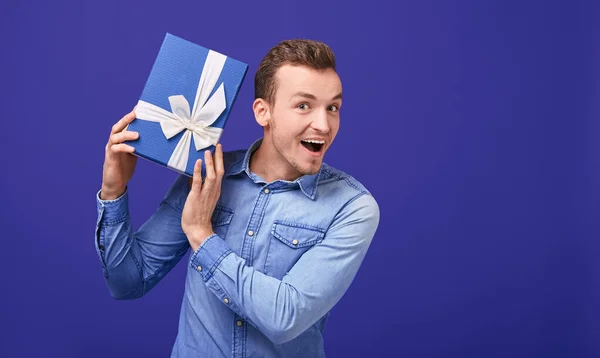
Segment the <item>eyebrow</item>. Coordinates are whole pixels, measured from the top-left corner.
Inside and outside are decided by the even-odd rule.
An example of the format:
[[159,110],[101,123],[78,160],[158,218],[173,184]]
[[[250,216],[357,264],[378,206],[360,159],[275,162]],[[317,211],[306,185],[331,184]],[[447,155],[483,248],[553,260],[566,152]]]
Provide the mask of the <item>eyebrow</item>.
[[[308,98],[306,99],[316,100],[316,97],[313,95],[309,93],[303,92],[296,92],[292,97],[292,98],[297,97]],[[341,99],[342,99],[342,94],[340,91],[340,93],[333,97],[332,100]]]

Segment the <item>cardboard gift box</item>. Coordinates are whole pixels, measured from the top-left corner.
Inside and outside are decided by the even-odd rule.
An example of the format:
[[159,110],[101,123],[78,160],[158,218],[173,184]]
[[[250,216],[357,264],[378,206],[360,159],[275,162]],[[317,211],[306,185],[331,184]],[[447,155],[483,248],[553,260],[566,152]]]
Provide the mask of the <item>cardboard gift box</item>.
[[192,177],[194,165],[197,159],[203,159],[205,149],[214,153],[215,146],[219,141],[248,69],[248,65],[235,59],[167,33],[165,37],[136,107],[136,119],[129,125],[127,130],[139,132],[138,140],[125,142],[135,148],[134,154],[188,176]]

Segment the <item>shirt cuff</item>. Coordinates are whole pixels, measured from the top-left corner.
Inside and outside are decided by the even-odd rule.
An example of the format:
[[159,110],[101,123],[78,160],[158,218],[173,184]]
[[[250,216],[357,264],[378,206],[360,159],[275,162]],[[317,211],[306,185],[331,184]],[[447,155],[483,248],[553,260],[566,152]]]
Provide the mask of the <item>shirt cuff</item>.
[[232,252],[228,245],[216,234],[213,234],[203,241],[203,242],[197,250],[192,256],[190,263],[193,269],[201,275],[204,281],[209,280],[224,258]]
[[100,197],[101,190],[98,191],[96,195],[96,199],[98,214],[98,223],[102,222],[102,224],[107,225],[123,222],[127,217],[129,212],[128,209],[128,192],[127,187],[125,191],[120,197],[112,200],[102,200]]

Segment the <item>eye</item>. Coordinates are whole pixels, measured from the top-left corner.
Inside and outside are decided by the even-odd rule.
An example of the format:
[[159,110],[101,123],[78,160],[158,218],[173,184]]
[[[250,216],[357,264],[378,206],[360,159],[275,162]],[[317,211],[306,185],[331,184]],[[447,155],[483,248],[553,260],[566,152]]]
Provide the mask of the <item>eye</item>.
[[300,104],[296,107],[302,110],[303,110],[309,109],[309,107],[308,103],[302,103]]
[[340,108],[336,105],[332,105],[328,107],[328,111],[329,110],[333,112],[337,112],[339,109]]

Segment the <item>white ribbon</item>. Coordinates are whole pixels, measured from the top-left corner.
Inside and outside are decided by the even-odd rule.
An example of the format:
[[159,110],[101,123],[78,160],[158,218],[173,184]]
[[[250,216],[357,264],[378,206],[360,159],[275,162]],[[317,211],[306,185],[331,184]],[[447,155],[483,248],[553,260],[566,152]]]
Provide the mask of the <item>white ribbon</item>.
[[223,82],[209,100],[208,98],[216,84],[225,63],[226,56],[210,50],[201,74],[192,111],[186,98],[182,95],[174,95],[168,97],[172,112],[167,111],[153,104],[139,100],[135,110],[137,119],[155,122],[159,122],[163,133],[168,140],[182,131],[186,130],[173,152],[168,162],[168,166],[184,173],[188,162],[192,135],[194,139],[195,146],[197,151],[217,144],[222,132],[222,128],[210,127],[219,117],[226,107],[226,101]]

